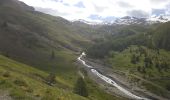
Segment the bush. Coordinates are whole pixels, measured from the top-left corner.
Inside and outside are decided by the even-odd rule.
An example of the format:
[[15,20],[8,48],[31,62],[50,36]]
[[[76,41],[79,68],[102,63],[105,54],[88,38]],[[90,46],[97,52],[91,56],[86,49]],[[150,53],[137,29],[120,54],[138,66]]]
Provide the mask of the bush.
[[45,93],[42,98],[41,100],[56,100],[56,97],[55,99],[51,89],[46,89]]
[[28,86],[25,81],[20,79],[16,79],[14,82],[16,85],[21,86],[26,86],[27,87]]
[[48,77],[47,75],[46,82],[50,85],[51,85],[55,83],[56,83],[56,79],[54,78],[56,78],[55,74],[51,73],[50,73]]
[[136,64],[137,63],[136,59],[136,55],[134,53],[131,58],[131,62],[132,64]]
[[7,71],[3,73],[3,77],[10,77],[10,72]]
[[166,87],[167,90],[170,91],[170,84],[167,84]]

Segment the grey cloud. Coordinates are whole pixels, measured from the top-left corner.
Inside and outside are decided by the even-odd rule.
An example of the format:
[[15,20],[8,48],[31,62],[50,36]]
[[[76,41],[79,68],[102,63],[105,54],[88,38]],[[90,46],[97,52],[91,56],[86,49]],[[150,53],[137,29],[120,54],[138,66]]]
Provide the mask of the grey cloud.
[[120,7],[129,8],[133,7],[133,6],[126,2],[120,1],[118,2],[117,2]]
[[149,13],[146,12],[141,10],[134,10],[130,11],[127,11],[127,15],[130,16],[136,17],[143,18],[149,17]]

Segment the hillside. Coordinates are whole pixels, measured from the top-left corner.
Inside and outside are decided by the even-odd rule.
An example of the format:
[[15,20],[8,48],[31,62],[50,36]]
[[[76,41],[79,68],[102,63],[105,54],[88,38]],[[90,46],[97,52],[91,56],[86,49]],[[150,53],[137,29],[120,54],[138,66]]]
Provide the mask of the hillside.
[[[87,86],[87,90],[89,91],[89,97],[83,97],[73,92],[77,79],[82,76],[78,74],[80,70],[77,64],[76,60],[80,52],[91,43],[91,38],[88,38],[90,34],[83,34],[86,32],[85,30],[81,32],[82,27],[76,25],[71,22],[64,19],[60,17],[56,17],[39,12],[35,11],[34,8],[16,0],[1,0],[0,3],[0,73],[0,96],[4,94],[5,99],[14,100],[63,100],[112,100],[112,98],[119,99],[119,98],[109,94],[105,92],[90,79],[89,80],[88,75],[84,80]],[[53,77],[55,76],[55,81],[52,85],[48,83],[48,78]],[[87,29],[92,29],[88,25]],[[2,93],[1,91],[6,91]]]
[[[141,96],[152,97],[152,95],[142,94],[145,92],[156,94],[158,96],[169,99],[170,88],[169,84],[170,70],[170,39],[170,22],[164,23],[146,24],[142,23],[120,24],[99,24],[93,25],[84,23],[80,21],[76,21],[72,22],[60,17],[53,16],[36,11],[33,7],[29,6],[24,3],[17,0],[0,0],[0,76],[0,100],[4,95],[7,100],[59,100],[126,100],[124,94],[119,91],[115,90],[116,88],[106,83],[93,75],[89,74],[89,71],[82,67],[82,63],[78,63],[77,58],[83,50],[87,53],[87,57],[82,58],[85,62],[87,59],[87,64],[93,64],[96,66],[96,70],[102,70],[101,73],[109,77],[110,73],[123,77],[125,79],[116,80],[120,86],[125,86],[130,91],[137,91]],[[120,83],[127,80],[129,87],[122,83]],[[140,88],[143,92],[140,93],[136,88]],[[132,22],[132,18],[128,18],[128,22]],[[122,95],[115,95],[120,93]]]
[[[38,69],[37,69],[32,66],[27,65],[10,59],[1,55],[0,56],[0,91],[5,91],[2,93],[0,92],[0,95],[3,95],[3,100],[29,100],[57,100],[92,100],[112,100],[113,98],[116,100],[122,100],[122,99],[106,93],[101,90],[94,82],[87,77],[85,80],[86,80],[87,85],[89,93],[89,97],[87,98],[78,95],[73,93],[73,87],[75,83],[73,83],[69,80],[64,79],[64,78],[57,74],[55,79],[56,81],[52,86],[47,83],[47,80],[49,76],[49,73],[47,73]],[[67,77],[69,78],[73,78],[70,76],[75,76],[66,72],[64,73],[68,75]],[[78,72],[75,72],[76,76],[79,76]]]
[[167,49],[165,50],[170,50],[170,39],[169,41],[170,35],[170,22],[168,22],[164,24],[159,26],[156,30],[151,33],[152,36],[153,34],[153,40],[155,44],[156,47],[158,48]]
[[[61,18],[51,16],[40,13],[33,10],[27,10],[27,6],[29,8],[26,4],[23,9],[22,6],[20,9],[20,5],[19,1],[13,0],[2,0],[4,1],[0,1],[2,6],[0,6],[0,21],[1,25],[0,30],[0,50],[1,54],[16,60],[23,63],[33,66],[35,66],[39,69],[45,71],[49,73],[57,73],[61,77],[75,73],[75,65],[73,64],[75,59],[76,59],[76,55],[72,53],[75,50],[79,50],[78,47],[70,42],[71,41],[75,40],[76,41],[79,39],[81,41],[85,40],[79,38],[78,34],[73,36],[73,34],[70,34],[69,28],[65,28],[68,27],[62,22],[67,21]],[[75,80],[76,77],[72,78],[70,78],[69,82]],[[65,75],[61,73],[67,69],[68,73],[66,72],[65,71]],[[67,81],[67,77],[65,77],[66,79]],[[62,20],[64,21],[59,21]]]
[[9,95],[7,96],[17,100],[37,100],[41,99],[43,100],[47,100],[46,98],[50,99],[51,100],[57,100],[54,98],[65,100],[71,100],[69,99],[76,100],[87,100],[84,98],[74,94],[70,91],[64,90],[67,88],[69,88],[68,84],[64,83],[63,84],[64,80],[58,77],[56,78],[57,82],[53,87],[47,84],[45,79],[46,79],[48,75],[49,74],[34,68],[31,66],[29,66],[7,58],[1,55],[0,56],[0,74],[1,72],[0,79],[0,90],[2,91],[6,91],[6,95]]
[[[48,66],[54,67],[54,63],[49,65],[46,63],[54,62],[58,63],[61,61],[55,60],[60,58],[65,60],[65,54],[66,56],[65,51],[66,52],[73,56],[72,53],[76,51],[80,51],[81,49],[80,45],[83,44],[89,43],[89,40],[88,40],[84,38],[79,34],[75,32],[72,29],[69,21],[59,17],[55,17],[38,12],[34,11],[34,9],[15,0],[4,0],[0,1],[1,6],[0,7],[0,40],[0,49],[1,53],[19,61],[26,63],[30,65],[40,66],[40,68],[44,70],[49,69]],[[50,60],[51,55],[53,51],[56,55],[56,59]],[[60,65],[61,67],[66,65]]]
[[170,98],[168,94],[170,93],[169,86],[170,82],[169,79],[170,65],[169,60],[170,62],[169,43],[169,37],[170,39],[169,30],[170,30],[169,26],[170,22],[166,22],[168,23],[159,24],[156,28],[151,28],[143,32],[137,32],[137,34],[128,34],[128,33],[127,29],[124,33],[122,30],[121,34],[114,35],[109,37],[109,38],[102,42],[100,42],[87,49],[87,53],[89,58],[92,58],[98,60],[104,64],[104,65],[109,67],[113,69],[113,73],[118,73],[124,77],[126,77],[127,81],[133,86],[135,87],[136,86],[142,88],[140,89],[145,89],[155,94],[166,98]]

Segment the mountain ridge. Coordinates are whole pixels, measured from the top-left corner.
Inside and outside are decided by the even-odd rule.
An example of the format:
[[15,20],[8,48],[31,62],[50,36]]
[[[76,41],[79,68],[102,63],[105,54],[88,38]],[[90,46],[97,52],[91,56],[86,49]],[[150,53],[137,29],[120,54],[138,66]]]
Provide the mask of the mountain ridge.
[[119,18],[113,19],[113,20],[109,22],[105,21],[97,22],[92,22],[81,19],[72,21],[73,22],[77,22],[77,21],[85,23],[91,25],[125,25],[140,24],[146,24],[144,25],[159,23],[164,23],[170,21],[170,17],[169,16],[165,16],[162,15],[158,16],[152,16],[148,18],[141,18],[130,16],[126,16]]

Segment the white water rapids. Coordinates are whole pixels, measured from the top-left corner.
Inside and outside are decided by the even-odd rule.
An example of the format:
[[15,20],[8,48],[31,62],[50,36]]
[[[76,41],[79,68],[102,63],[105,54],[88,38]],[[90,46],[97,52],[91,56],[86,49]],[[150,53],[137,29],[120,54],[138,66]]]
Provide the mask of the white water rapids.
[[103,75],[97,71],[98,70],[93,69],[93,66],[87,65],[85,61],[81,59],[82,57],[86,55],[84,52],[78,57],[78,60],[85,66],[89,68],[91,68],[91,72],[101,78],[101,79],[109,84],[113,85],[115,87],[125,94],[129,96],[134,99],[141,100],[150,100],[150,99],[138,96],[134,94],[122,87],[117,84],[116,82],[109,78]]

